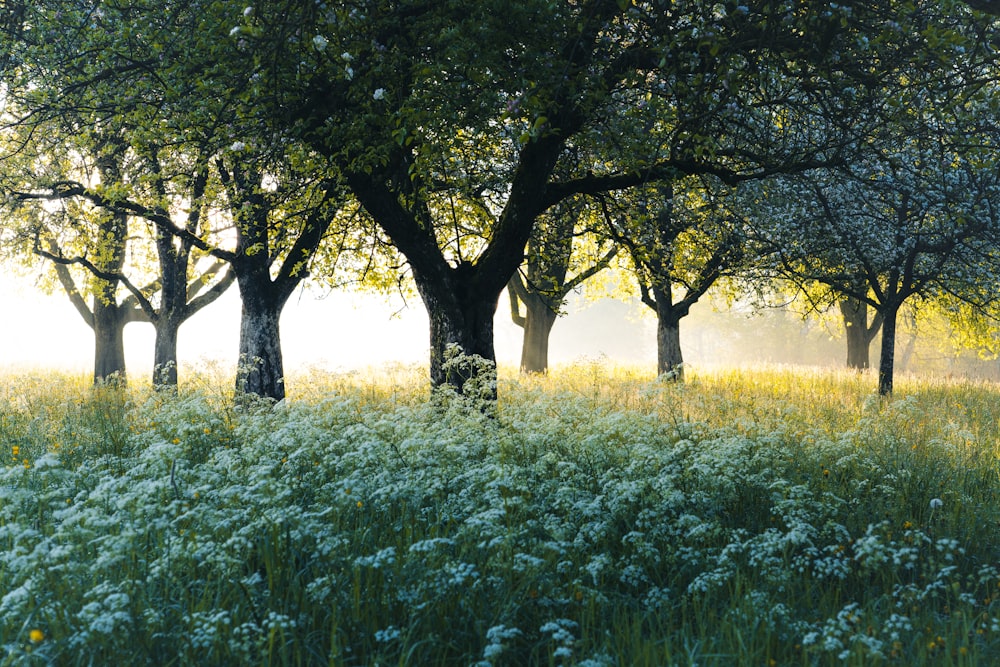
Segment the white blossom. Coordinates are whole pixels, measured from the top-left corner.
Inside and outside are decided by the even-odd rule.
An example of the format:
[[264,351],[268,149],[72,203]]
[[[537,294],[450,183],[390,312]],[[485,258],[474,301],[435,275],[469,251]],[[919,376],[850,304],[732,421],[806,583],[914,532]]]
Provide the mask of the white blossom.
[[385,95],[385,88],[379,88],[374,91],[373,96],[373,100],[380,100],[384,99]]
[[328,40],[324,36],[320,35],[313,36],[312,42],[315,48],[319,51],[324,51],[328,44]]

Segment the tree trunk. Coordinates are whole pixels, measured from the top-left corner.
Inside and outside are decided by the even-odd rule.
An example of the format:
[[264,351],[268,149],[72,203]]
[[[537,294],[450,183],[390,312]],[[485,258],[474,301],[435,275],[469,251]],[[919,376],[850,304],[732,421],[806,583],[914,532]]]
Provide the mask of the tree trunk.
[[680,342],[680,318],[669,305],[664,307],[658,301],[657,314],[657,372],[659,376],[663,376],[676,381],[683,381],[683,357]]
[[180,322],[168,317],[160,317],[155,324],[155,332],[153,382],[153,386],[158,389],[163,388],[176,388],[178,382],[177,353],[178,337]]
[[893,384],[896,324],[898,310],[898,306],[885,309],[882,325],[882,337],[879,372],[878,393],[883,396],[891,394],[893,390]]
[[[419,290],[430,319],[430,372],[432,386],[452,385],[459,394],[467,394],[470,386],[475,385],[473,392],[478,397],[488,400],[496,400],[494,333],[494,318],[499,298],[499,291],[491,299],[475,294],[466,289],[455,289],[431,290],[426,285]],[[481,357],[485,363],[479,363],[469,358],[475,355]],[[457,353],[464,356],[455,358]]]
[[536,295],[531,295],[524,303],[526,310],[525,314],[523,338],[520,368],[522,373],[546,373],[548,368],[548,358],[549,340],[551,332],[558,315],[544,300]]
[[868,305],[863,301],[852,298],[846,298],[838,302],[844,323],[847,345],[847,367],[852,369],[863,370],[870,367],[870,342],[868,322]]
[[283,302],[268,298],[264,293],[244,289],[241,283],[242,306],[239,351],[239,366],[237,374],[237,394],[252,395],[276,401],[284,399],[285,395],[283,361],[280,342],[279,323]]
[[93,329],[95,337],[94,380],[95,384],[110,382],[125,384],[126,379],[126,370],[124,350],[124,326],[129,320],[119,306],[115,302],[105,303],[99,296],[93,300]]
[[674,304],[671,284],[667,282],[662,287],[654,285],[643,299],[644,303],[655,311],[657,319],[657,370],[658,376],[677,381],[683,381],[683,357],[680,342],[680,320],[689,313],[690,306],[695,302],[697,298],[683,300]]

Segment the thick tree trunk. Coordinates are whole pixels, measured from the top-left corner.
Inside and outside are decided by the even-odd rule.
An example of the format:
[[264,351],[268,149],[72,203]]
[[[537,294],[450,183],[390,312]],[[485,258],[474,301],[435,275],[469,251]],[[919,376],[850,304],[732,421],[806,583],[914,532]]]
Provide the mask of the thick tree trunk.
[[95,384],[110,382],[125,384],[126,379],[126,370],[124,350],[124,326],[129,321],[117,303],[105,303],[99,298],[95,298],[93,309],[93,329],[95,337],[94,380]]
[[548,368],[548,355],[550,334],[558,315],[542,298],[533,295],[524,302],[526,311],[525,316],[520,369],[522,373],[546,373]]
[[697,299],[685,300],[674,304],[671,285],[667,282],[664,287],[653,286],[650,290],[650,298],[644,298],[644,302],[655,311],[657,318],[657,370],[658,376],[677,381],[683,381],[683,357],[680,342],[680,320],[689,313],[690,307]]
[[283,362],[280,340],[279,323],[283,302],[268,298],[259,292],[244,290],[241,284],[242,307],[239,352],[239,366],[237,374],[237,395],[252,395],[276,401],[284,400],[285,394]]
[[847,366],[852,369],[863,370],[870,367],[870,341],[868,319],[868,306],[865,302],[851,298],[846,298],[838,302],[844,323],[847,343]]
[[659,376],[663,376],[679,381],[683,381],[683,357],[680,342],[680,320],[670,307],[657,307],[657,371]]
[[891,394],[893,390],[893,385],[896,325],[898,307],[885,309],[882,325],[882,338],[879,371],[878,393],[883,396]]
[[[490,298],[472,295],[468,290],[432,290],[419,289],[430,319],[430,371],[432,387],[451,385],[459,393],[466,394],[471,381],[478,397],[488,400],[496,400],[494,332],[494,319],[500,292]],[[475,363],[470,358],[474,355],[481,357],[484,363]],[[456,353],[464,356],[455,359]]]
[[178,383],[177,354],[178,337],[180,322],[167,317],[161,317],[155,324],[154,363],[153,376],[153,386],[157,388],[176,388]]

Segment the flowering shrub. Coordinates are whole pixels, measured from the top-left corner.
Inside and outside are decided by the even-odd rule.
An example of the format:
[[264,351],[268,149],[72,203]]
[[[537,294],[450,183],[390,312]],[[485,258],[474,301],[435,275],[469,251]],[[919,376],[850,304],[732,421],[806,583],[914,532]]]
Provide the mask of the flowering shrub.
[[869,664],[875,660],[914,664],[945,656],[974,665],[1000,661],[1000,586],[995,392],[987,388],[916,385],[906,398],[875,403],[849,378],[758,371],[757,376],[697,375],[681,386],[581,366],[562,378],[509,380],[496,410],[478,410],[467,395],[422,399],[419,386],[374,389],[363,380],[328,376],[326,388],[275,406],[237,406],[208,389],[143,395],[108,387],[95,392],[66,383],[14,380],[0,412],[0,445],[8,455],[0,476],[0,644],[7,662],[77,664],[457,663],[462,664]]

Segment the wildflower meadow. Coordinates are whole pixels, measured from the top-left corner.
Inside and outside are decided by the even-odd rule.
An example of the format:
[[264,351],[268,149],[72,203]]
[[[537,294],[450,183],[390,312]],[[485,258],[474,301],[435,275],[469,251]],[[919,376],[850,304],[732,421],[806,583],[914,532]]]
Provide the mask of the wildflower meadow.
[[174,392],[87,386],[86,379],[52,373],[6,375],[0,421],[0,664],[77,665],[975,665],[1000,664],[1000,388],[985,384],[901,379],[892,398],[877,397],[869,375],[776,368],[690,372],[685,383],[662,382],[628,369],[581,364],[534,379],[501,372],[499,405],[485,410],[458,396],[429,396],[420,371],[400,367],[370,374],[312,373],[289,382],[289,399],[276,405],[235,403],[222,380],[198,377]]

